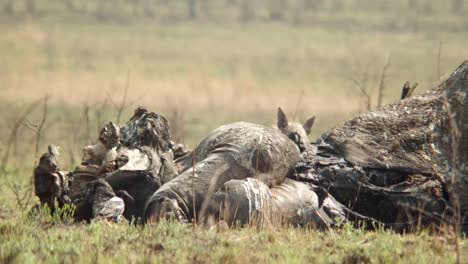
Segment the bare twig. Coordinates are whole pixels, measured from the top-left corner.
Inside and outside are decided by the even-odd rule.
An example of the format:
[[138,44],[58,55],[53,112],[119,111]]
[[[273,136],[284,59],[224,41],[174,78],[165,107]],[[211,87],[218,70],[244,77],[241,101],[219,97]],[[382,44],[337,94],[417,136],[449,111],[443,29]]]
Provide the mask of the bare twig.
[[121,103],[118,108],[116,122],[119,123],[120,123],[120,119],[123,112],[129,105],[126,104],[127,99],[129,84],[129,78],[130,74],[131,73],[127,72],[126,82],[124,90],[124,92]]
[[37,164],[39,149],[39,148],[41,137],[43,127],[47,119],[48,105],[48,95],[46,95],[44,99],[44,103],[43,114],[42,119],[40,123],[37,127],[36,137],[35,154],[35,161],[34,166],[38,165]]
[[372,71],[373,67],[373,60],[361,61],[360,63],[357,57],[351,56],[354,60],[351,74],[347,77],[355,86],[358,90],[360,99],[359,112],[361,112],[363,106],[366,111],[370,111],[372,107],[372,87],[374,87],[373,83],[377,79],[376,73]]
[[[4,178],[5,184],[10,191],[14,194],[19,208],[22,209],[29,204],[30,198],[30,193],[32,189],[31,183],[29,190],[22,195],[21,195],[19,186],[11,182],[9,178],[9,171],[7,168],[9,160],[12,145],[15,142],[20,128],[27,118],[28,115],[39,105],[40,101],[36,101],[31,104],[17,119],[12,129],[9,137],[7,142],[7,146],[4,154],[1,161],[0,166],[0,172]],[[42,128],[45,122],[44,117],[42,121],[40,126],[36,126],[37,129]],[[25,203],[25,199],[27,199]]]
[[385,83],[387,76],[386,71],[387,73],[388,68],[390,65],[390,54],[387,58],[385,63],[382,69],[381,76],[379,84],[378,97],[378,99],[377,106],[379,110],[382,106],[384,94],[385,87]]
[[38,129],[37,125],[36,125],[29,120],[30,119],[25,119],[23,123],[21,124],[23,125],[27,128],[34,132],[35,133],[37,133]]
[[185,126],[186,122],[183,120],[185,119],[184,115],[185,111],[181,110],[179,106],[177,104],[173,104],[173,106],[168,109],[167,114],[167,118],[169,122],[170,126],[171,133],[171,137],[174,142],[179,142],[183,143],[186,136],[186,131]]
[[295,107],[294,116],[293,114],[293,119],[295,119],[300,105],[303,97],[304,97],[304,90],[301,90],[301,92],[298,99],[297,103]]
[[441,71],[440,67],[441,61],[442,43],[443,45],[442,41],[439,41],[438,51],[437,64],[437,78],[440,82],[441,78]]
[[70,161],[69,159],[69,165],[74,165],[75,163],[75,157],[73,149],[76,146],[79,139],[78,138],[81,133],[81,119],[76,122],[74,120],[70,120],[68,130],[69,128],[69,133],[68,133],[70,136],[67,144]]
[[91,128],[90,122],[89,107],[87,104],[84,107],[83,118],[84,116],[85,122],[85,136],[84,134],[85,141],[89,142],[91,138],[90,132]]
[[362,81],[359,81],[354,78],[351,78],[351,80],[356,86],[359,90],[362,98],[363,96],[365,99],[366,110],[369,111],[371,110],[371,96],[368,91],[367,86],[367,82],[368,78],[366,73]]
[[[114,108],[118,108],[118,106],[114,101],[112,96],[109,91],[110,90],[105,90],[105,91],[107,98]],[[107,100],[106,101],[107,103]]]
[[69,139],[67,143],[69,158],[69,165],[71,165],[76,164],[75,160],[74,147],[74,139],[72,138]]
[[[98,134],[103,124],[103,117],[105,109],[106,109],[108,100],[106,99],[102,104],[100,108],[97,108],[94,112],[95,117],[96,121],[96,124],[97,132]],[[109,100],[112,100],[112,98],[109,98]]]
[[[42,133],[43,128],[45,123],[46,123],[48,110],[48,96],[47,94],[44,98],[44,102],[43,113],[42,118],[40,123],[37,127],[36,138],[35,152],[35,156],[34,167],[36,167],[38,162],[39,149]],[[21,199],[21,201],[26,201],[21,203],[24,205],[20,208],[24,208],[28,206],[30,202],[32,195],[31,195],[33,188],[33,177],[31,177],[27,191],[26,191]]]
[[130,76],[130,72],[127,72],[126,83],[124,89],[124,93],[121,101],[119,105],[114,101],[112,96],[110,92],[107,90],[105,91],[108,98],[110,102],[117,110],[116,122],[120,124],[120,120],[123,113],[127,108],[135,103],[145,96],[143,95],[142,95],[135,99],[131,101],[127,102],[128,98],[129,80]]
[[18,118],[17,118],[8,138],[7,142],[7,146],[5,150],[4,156],[2,158],[0,165],[1,168],[6,168],[7,164],[9,160],[9,157],[12,145],[16,138],[19,130],[21,126],[24,122],[29,114],[39,105],[40,101],[40,100],[33,102]]
[[195,196],[196,198],[195,191],[195,181],[196,173],[195,169],[196,157],[196,150],[195,148],[192,152],[192,192],[193,193],[192,198],[192,202],[194,225],[194,230],[197,223],[197,218],[196,205]]

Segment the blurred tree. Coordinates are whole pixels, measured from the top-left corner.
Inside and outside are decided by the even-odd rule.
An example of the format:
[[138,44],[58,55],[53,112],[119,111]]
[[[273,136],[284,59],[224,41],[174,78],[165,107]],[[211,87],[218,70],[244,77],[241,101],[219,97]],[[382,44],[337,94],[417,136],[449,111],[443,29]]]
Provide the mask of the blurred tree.
[[427,1],[429,2],[426,2],[422,5],[421,5],[419,9],[420,9],[420,13],[421,12],[428,15],[431,14],[433,14],[433,5],[432,1]]
[[13,15],[14,11],[13,6],[13,1],[11,0],[5,0],[3,4],[3,13],[8,16],[9,16]]
[[[156,16],[155,6],[157,6],[161,4],[156,1],[152,0],[142,0],[141,4],[143,9],[143,14],[147,17],[148,17],[152,18]],[[166,4],[169,4],[168,1],[165,1]]]
[[241,14],[240,16],[241,20],[245,21],[249,21],[253,19],[254,19],[255,16],[253,4],[251,0],[242,0],[241,5]]
[[302,15],[303,17],[304,10],[302,6],[295,5],[297,6],[294,6],[292,10],[293,10],[292,17],[292,21],[294,25],[300,25],[303,19]]
[[54,32],[50,31],[47,31],[45,35],[42,45],[42,50],[45,57],[45,64],[44,66],[48,69],[52,69],[56,68],[58,59],[58,52],[56,38]]
[[198,17],[197,8],[197,0],[186,0],[188,8],[188,15],[189,19],[196,19]]
[[212,7],[214,5],[214,1],[210,1],[206,0],[204,1],[200,1],[200,8],[203,13],[205,17],[210,18],[214,17],[213,16]]
[[237,0],[225,0],[226,5],[231,6],[235,6],[233,5],[237,4]]
[[344,2],[343,0],[335,0],[333,3],[333,5],[332,10],[336,11],[337,10],[343,10],[344,8],[345,3]]
[[417,0],[408,0],[408,7],[411,9],[416,9],[417,7]]
[[67,9],[68,11],[72,11],[73,12],[77,11],[77,8],[73,0],[62,0],[62,1]]
[[36,3],[34,1],[36,0],[27,0],[26,3],[26,9],[27,13],[31,14],[35,14],[36,12]]
[[323,0],[303,0],[303,8],[306,9],[316,9],[321,8],[322,4],[323,4]]
[[98,1],[94,14],[96,20],[102,21],[107,19],[108,17],[107,11],[108,5],[107,6],[108,0],[101,0],[99,1]]
[[140,14],[141,9],[142,5],[141,0],[127,0],[127,3],[131,6],[131,10],[132,14],[134,17],[138,17]]
[[269,7],[270,15],[270,19],[275,20],[282,20],[285,16],[284,12],[285,14],[287,7],[287,1],[285,0],[269,0]]
[[457,14],[461,14],[463,13],[464,1],[465,0],[453,0],[452,3],[452,8],[453,12]]

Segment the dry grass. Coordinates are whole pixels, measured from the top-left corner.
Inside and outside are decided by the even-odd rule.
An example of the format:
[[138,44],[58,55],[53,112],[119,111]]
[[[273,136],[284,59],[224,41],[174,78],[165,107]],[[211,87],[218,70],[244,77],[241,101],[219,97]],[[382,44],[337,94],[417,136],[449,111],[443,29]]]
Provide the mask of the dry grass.
[[[51,104],[79,107],[85,104],[95,108],[108,99],[107,92],[120,99],[124,91],[127,71],[131,74],[129,101],[134,100],[164,114],[175,106],[186,112],[189,121],[188,127],[192,126],[191,120],[196,119],[208,123],[203,133],[222,123],[236,121],[235,117],[249,116],[253,113],[261,113],[262,119],[252,118],[245,121],[269,123],[274,119],[274,110],[278,106],[294,110],[299,97],[304,90],[304,97],[298,111],[301,118],[315,113],[318,117],[316,136],[333,125],[359,112],[359,91],[350,80],[349,76],[366,75],[373,102],[377,102],[378,79],[386,54],[392,54],[392,64],[389,68],[384,103],[398,100],[401,84],[407,80],[420,81],[422,89],[431,87],[436,81],[434,77],[436,52],[438,40],[444,38],[447,52],[441,62],[442,72],[448,71],[460,63],[468,54],[465,48],[466,35],[457,33],[357,32],[352,34],[343,30],[326,31],[316,27],[307,28],[271,23],[255,23],[245,26],[233,25],[228,28],[202,22],[150,26],[140,23],[123,26],[119,24],[86,24],[80,27],[66,21],[60,24],[40,21],[21,21],[15,25],[7,24],[1,26],[0,47],[2,64],[0,73],[1,89],[0,99],[18,105],[28,103],[49,93]],[[196,135],[187,142],[194,143],[200,138]],[[210,119],[220,120],[214,125]]]
[[[416,234],[400,235],[389,231],[379,230],[372,232],[346,225],[339,229],[331,231],[321,231],[305,228],[288,228],[259,230],[252,228],[221,230],[212,229],[202,226],[193,227],[178,223],[162,222],[155,226],[138,227],[127,224],[118,225],[98,222],[87,225],[71,225],[39,215],[32,218],[18,215],[9,221],[0,219],[0,261],[8,263],[48,263],[52,262],[71,263],[126,263],[130,262],[171,263],[344,263],[453,263],[455,259],[455,249],[451,240],[447,238],[429,235],[425,231]],[[467,255],[466,238],[462,243],[462,257],[466,259]]]
[[[257,19],[248,23],[237,22],[237,13],[227,9],[219,10],[223,15],[210,19],[203,17],[195,21],[169,19],[166,11],[177,17],[181,16],[180,9],[162,10],[166,17],[159,19],[123,19],[97,20],[93,17],[72,15],[59,11],[37,16],[0,16],[0,92],[0,155],[5,149],[9,134],[21,112],[33,102],[49,94],[48,116],[42,130],[39,152],[46,151],[46,144],[55,143],[62,147],[62,169],[72,169],[81,159],[80,149],[93,141],[103,123],[116,120],[117,105],[123,97],[129,73],[127,102],[131,103],[122,113],[122,121],[130,116],[133,107],[141,103],[171,119],[174,137],[193,147],[208,132],[222,124],[241,120],[272,125],[277,105],[291,113],[296,112],[298,121],[317,114],[311,140],[331,127],[361,111],[360,92],[350,79],[365,80],[372,102],[378,102],[378,90],[386,55],[391,54],[391,64],[385,71],[385,93],[383,104],[398,100],[404,81],[419,82],[418,92],[430,88],[439,81],[438,73],[449,72],[468,57],[466,26],[467,16],[453,15],[443,2],[417,1],[425,5],[423,11],[407,10],[405,0],[392,1],[349,1],[341,10],[334,10],[327,4],[322,10],[311,10],[299,19],[288,15],[285,21],[265,21],[268,11],[261,8],[256,12]],[[454,260],[454,246],[446,238],[428,236],[424,233],[406,236],[380,231],[369,233],[348,228],[336,232],[290,229],[274,231],[233,230],[223,234],[171,224],[148,230],[126,225],[109,227],[99,223],[86,226],[55,225],[43,219],[27,220],[17,209],[12,192],[0,181],[0,262],[100,261],[221,262],[342,262],[346,263],[369,262],[445,262]],[[34,162],[36,134],[21,125],[12,146],[10,163],[5,167],[21,194],[26,191]],[[28,116],[29,123],[40,124],[42,112],[38,111]],[[437,54],[440,40],[444,42],[444,56],[438,61]],[[466,240],[461,240],[462,253],[466,255]],[[187,235],[195,238],[187,242]]]

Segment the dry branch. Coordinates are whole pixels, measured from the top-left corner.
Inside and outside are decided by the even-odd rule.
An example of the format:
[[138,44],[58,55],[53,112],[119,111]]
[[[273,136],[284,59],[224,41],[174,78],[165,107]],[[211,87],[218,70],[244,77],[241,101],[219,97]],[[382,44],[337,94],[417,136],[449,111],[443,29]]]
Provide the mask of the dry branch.
[[388,68],[390,65],[390,56],[388,56],[384,65],[382,69],[379,85],[378,96],[378,100],[377,107],[379,110],[382,106],[384,94],[385,87],[385,83],[387,76],[387,72]]
[[123,112],[129,105],[126,104],[128,94],[129,82],[130,73],[128,71],[127,73],[126,81],[125,85],[124,92],[121,103],[120,104],[118,108],[116,122],[119,123],[120,123],[121,116]]
[[[4,178],[5,184],[10,191],[14,194],[17,204],[20,209],[27,207],[30,201],[32,188],[32,183],[30,183],[27,191],[21,194],[20,186],[10,181],[9,176],[10,172],[7,168],[10,156],[11,148],[16,141],[19,129],[24,125],[26,120],[30,113],[36,109],[40,103],[40,99],[30,105],[16,120],[10,133],[10,135],[7,141],[7,146],[4,154],[0,164],[0,172]],[[46,119],[47,107],[47,98],[46,96],[44,106],[44,114],[40,125],[36,126],[32,123],[30,127],[35,129],[36,134],[38,135],[36,139],[36,150],[40,139],[40,131],[41,131]],[[35,157],[35,164],[37,160]]]
[[129,86],[130,74],[131,73],[127,72],[126,82],[124,88],[124,93],[122,97],[121,102],[118,104],[114,101],[112,96],[108,90],[105,91],[108,98],[112,105],[116,108],[117,112],[116,117],[116,123],[120,123],[123,112],[130,106],[134,104],[142,98],[143,98],[143,95],[131,101],[127,102],[128,98],[128,92]]
[[361,95],[365,100],[366,110],[369,111],[371,110],[371,104],[372,106],[371,99],[371,95],[368,90],[367,86],[368,80],[367,73],[366,73],[361,81],[358,80],[352,77],[351,80],[359,90]]

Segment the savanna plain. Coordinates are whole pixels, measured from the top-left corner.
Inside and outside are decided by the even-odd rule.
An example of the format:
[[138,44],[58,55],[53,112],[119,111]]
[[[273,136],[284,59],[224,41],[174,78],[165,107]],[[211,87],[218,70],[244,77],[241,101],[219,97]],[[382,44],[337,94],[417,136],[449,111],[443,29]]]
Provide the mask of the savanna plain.
[[[279,229],[232,228],[228,230],[167,222],[152,226],[136,226],[130,223],[112,224],[101,222],[85,224],[71,222],[68,207],[52,217],[44,210],[32,214],[30,208],[38,202],[32,191],[32,171],[39,157],[51,143],[61,146],[60,167],[71,171],[80,161],[83,147],[96,141],[100,128],[110,121],[121,123],[126,121],[139,104],[168,118],[173,139],[192,148],[209,132],[220,125],[241,120],[270,126],[274,123],[276,110],[279,105],[291,116],[301,121],[314,114],[318,117],[309,139],[314,140],[334,126],[361,113],[398,100],[405,81],[418,82],[417,94],[435,86],[468,57],[468,1],[396,0],[392,1],[350,0],[319,1],[309,0],[257,1],[235,0],[177,1],[71,0],[0,0],[0,263],[126,263],[154,262],[175,263],[271,263],[454,263],[456,258],[454,233],[448,228],[435,233],[424,230],[409,234],[400,234],[381,228],[371,231],[345,224],[334,230],[321,231],[308,228],[286,227]],[[461,263],[468,261],[468,241],[460,237]],[[379,104],[379,90],[383,96]]]

